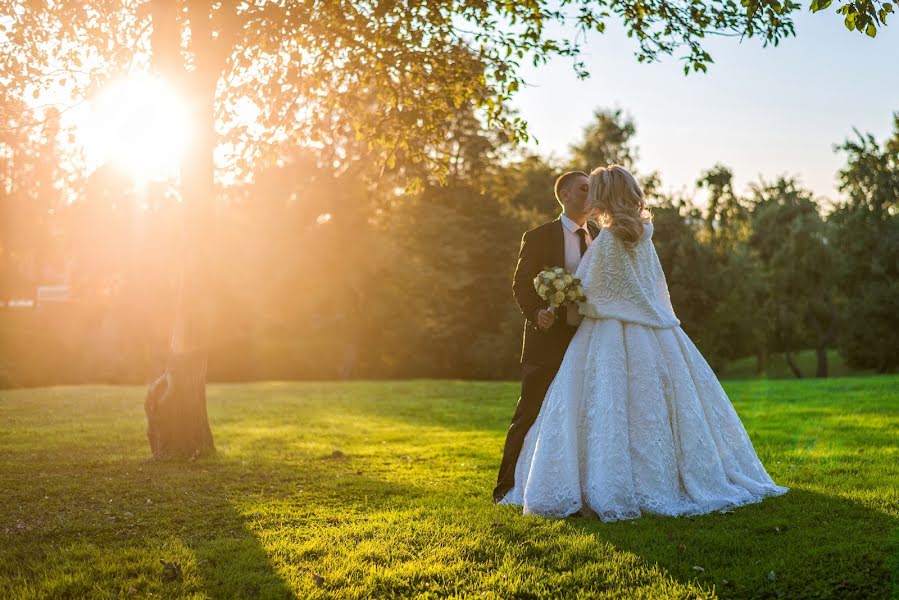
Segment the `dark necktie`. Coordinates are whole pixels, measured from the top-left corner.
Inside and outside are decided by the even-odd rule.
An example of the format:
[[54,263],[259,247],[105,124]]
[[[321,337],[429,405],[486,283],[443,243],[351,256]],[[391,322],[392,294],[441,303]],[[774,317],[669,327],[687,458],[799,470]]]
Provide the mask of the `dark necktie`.
[[580,241],[580,254],[582,258],[588,248],[586,240],[587,230],[580,228],[575,231],[578,236]]

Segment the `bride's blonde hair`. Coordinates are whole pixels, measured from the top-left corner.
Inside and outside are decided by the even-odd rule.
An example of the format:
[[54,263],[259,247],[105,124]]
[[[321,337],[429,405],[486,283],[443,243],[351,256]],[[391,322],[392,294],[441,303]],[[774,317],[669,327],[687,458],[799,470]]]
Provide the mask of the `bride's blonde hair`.
[[606,167],[598,167],[590,173],[587,208],[595,216],[602,226],[607,227],[628,247],[634,246],[643,233],[643,225],[651,221],[651,215],[646,208],[642,190],[633,175],[621,166],[613,164]]

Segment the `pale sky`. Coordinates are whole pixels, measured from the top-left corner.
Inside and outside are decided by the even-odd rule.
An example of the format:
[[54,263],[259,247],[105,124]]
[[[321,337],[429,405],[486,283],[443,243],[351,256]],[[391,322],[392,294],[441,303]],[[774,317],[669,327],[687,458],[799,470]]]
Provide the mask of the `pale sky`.
[[635,120],[640,172],[660,171],[664,190],[691,192],[702,171],[720,162],[733,169],[737,192],[744,193],[761,175],[768,181],[781,174],[799,175],[802,184],[824,198],[838,199],[836,172],[845,163],[845,155],[833,152],[833,146],[853,135],[853,127],[884,140],[892,131],[892,113],[899,111],[899,15],[894,14],[875,39],[844,29],[842,18],[830,9],[814,15],[805,11],[796,14],[796,36],[764,49],[759,41],[717,37],[705,46],[715,61],[707,73],[683,74],[682,62],[668,56],[659,63],[641,64],[635,59],[636,42],[626,37],[621,27],[610,22],[605,34],[592,34],[585,47],[585,61],[592,74],[590,80],[578,81],[567,59],[558,59],[536,69],[529,65],[522,70],[529,85],[518,94],[514,103],[539,143],[529,145],[542,155],[566,156],[568,145],[580,138],[596,107],[620,108]]

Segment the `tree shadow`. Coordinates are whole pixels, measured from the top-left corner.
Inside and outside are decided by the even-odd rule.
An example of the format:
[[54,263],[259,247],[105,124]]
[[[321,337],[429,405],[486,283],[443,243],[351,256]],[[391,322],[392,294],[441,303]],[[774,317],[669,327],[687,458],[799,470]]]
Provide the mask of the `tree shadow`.
[[646,515],[637,520],[605,524],[595,519],[572,517],[565,520],[569,526],[638,556],[649,564],[657,564],[680,582],[695,581],[714,588],[722,598],[874,598],[887,596],[895,574],[891,574],[890,556],[899,549],[891,547],[888,533],[899,527],[899,518],[851,500],[802,489],[792,489],[788,494],[721,514],[677,518]]
[[[211,413],[221,450],[220,457],[185,463],[146,463],[139,398],[113,402],[96,391],[62,403],[38,396],[14,418],[18,431],[0,440],[0,472],[4,475],[0,505],[0,597],[24,595],[51,597],[122,596],[301,597],[383,591],[383,596],[438,595],[473,596],[492,589],[497,597],[559,597],[560,593],[645,590],[648,596],[665,588],[665,577],[674,577],[684,595],[703,585],[731,598],[796,597],[871,598],[889,595],[888,531],[897,525],[882,483],[867,505],[830,494],[796,488],[786,495],[723,514],[678,519],[649,516],[633,521],[608,524],[579,518],[552,521],[519,516],[512,507],[494,507],[488,500],[498,458],[484,432],[495,437],[497,454],[511,408],[491,398],[510,398],[516,386],[413,382],[338,386],[275,384],[212,388]],[[850,489],[848,481],[873,482],[885,460],[869,458],[878,448],[890,448],[890,436],[864,430],[865,454],[829,454],[803,476],[808,481],[817,474]],[[781,451],[792,443],[788,436],[772,445]],[[428,429],[446,429],[445,435],[428,437]],[[435,409],[415,400],[437,398]],[[485,409],[481,391],[493,406]]]
[[[48,463],[37,453],[31,456],[41,462],[32,465],[26,456],[17,469],[22,475],[4,498],[0,533],[13,539],[11,544],[0,544],[0,596],[21,594],[26,589],[38,597],[140,596],[161,595],[168,597],[204,594],[214,598],[296,598],[296,592],[276,565],[261,537],[274,519],[283,524],[284,513],[272,514],[266,505],[286,506],[298,528],[309,524],[301,492],[303,483],[349,471],[350,464],[335,465],[335,460],[304,460],[302,473],[295,464],[266,461],[243,461],[221,456],[189,462],[157,462],[129,459],[115,461],[56,464]],[[384,497],[411,497],[415,491],[389,482],[353,475],[351,484],[359,489],[376,490]],[[316,574],[300,566],[292,571],[312,580]],[[332,500],[341,497],[337,486]],[[346,503],[356,502],[351,494]]]

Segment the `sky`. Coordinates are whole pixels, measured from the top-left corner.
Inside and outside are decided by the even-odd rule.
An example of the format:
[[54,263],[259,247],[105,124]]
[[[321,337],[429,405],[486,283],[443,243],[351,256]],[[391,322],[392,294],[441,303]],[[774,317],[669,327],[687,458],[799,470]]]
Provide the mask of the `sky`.
[[639,150],[637,169],[642,173],[659,170],[664,191],[692,194],[701,172],[720,162],[733,170],[736,192],[743,193],[762,176],[767,182],[783,174],[798,176],[803,185],[818,196],[832,201],[840,198],[836,173],[845,163],[845,154],[834,153],[834,145],[854,136],[853,128],[872,134],[881,142],[893,133],[892,114],[899,111],[899,17],[894,13],[874,39],[845,29],[841,17],[830,9],[819,13],[799,12],[795,15],[796,36],[782,41],[780,45],[763,48],[760,39],[711,38],[706,47],[715,62],[706,73],[683,74],[683,62],[671,56],[652,64],[639,64],[636,59],[637,43],[626,36],[622,28],[610,22],[605,34],[592,34],[584,45],[585,61],[593,76],[583,82],[576,78],[569,59],[556,59],[538,69],[528,65],[522,72],[528,84],[512,102],[529,125],[530,134],[538,140],[527,145],[542,155],[567,156],[568,145],[580,139],[596,108],[620,108],[634,120],[637,131],[634,140]]

